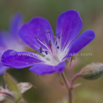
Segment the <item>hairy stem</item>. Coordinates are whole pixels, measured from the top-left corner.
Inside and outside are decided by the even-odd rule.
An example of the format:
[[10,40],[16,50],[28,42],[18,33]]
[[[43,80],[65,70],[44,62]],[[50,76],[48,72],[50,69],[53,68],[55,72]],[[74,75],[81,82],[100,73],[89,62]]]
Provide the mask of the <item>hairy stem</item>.
[[64,71],[62,74],[61,72],[61,76],[68,90],[69,90],[69,83],[66,77]]
[[68,96],[69,94],[69,103],[72,103],[72,90],[71,88],[68,92],[69,92]]
[[70,88],[69,91],[69,103],[70,103],[74,102],[72,100],[72,94],[73,84],[76,79],[81,76],[81,73],[80,72],[76,74],[76,76],[75,74],[71,80],[69,87]]
[[69,94],[68,95],[69,96],[68,99],[69,99],[68,103],[72,103],[71,101],[71,97],[70,93],[71,94],[69,90],[70,90],[69,85],[69,83],[66,77],[64,71],[61,75],[62,78],[67,88]]
[[73,79],[72,77],[70,84],[68,81],[66,77],[64,72],[60,74],[62,75],[61,76],[67,88],[68,92],[68,99],[69,99],[68,103],[73,103],[73,102],[72,98],[73,100],[72,95],[73,84],[76,79],[81,76],[81,73],[80,72],[73,76]]
[[74,81],[79,77],[81,77],[81,72],[77,73],[76,76],[75,74],[71,80],[70,84],[70,88],[72,88]]

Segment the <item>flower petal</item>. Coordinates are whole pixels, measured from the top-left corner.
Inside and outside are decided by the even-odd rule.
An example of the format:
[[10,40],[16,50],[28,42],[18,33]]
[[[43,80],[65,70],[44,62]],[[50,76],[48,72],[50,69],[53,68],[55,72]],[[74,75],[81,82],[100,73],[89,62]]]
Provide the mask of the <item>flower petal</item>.
[[29,23],[25,23],[22,27],[19,32],[19,34],[22,40],[28,45],[34,49],[38,51],[38,49],[42,46],[44,46],[39,42],[38,41],[38,40],[42,42],[44,44],[45,41],[47,45],[49,42],[49,40],[53,41],[54,40],[53,36],[53,32],[51,27],[49,23],[46,19],[39,17],[35,17],[37,18],[33,18]]
[[23,22],[22,14],[20,13],[15,13],[12,17],[10,21],[10,25],[9,29],[11,37],[15,40],[20,40],[19,35],[18,37],[18,32]]
[[19,50],[20,51],[24,50],[26,45],[24,45],[26,44],[22,42],[24,41],[20,42],[19,43],[20,37],[18,41],[18,38],[17,41],[15,37],[15,41],[11,36],[11,34],[5,31],[0,31],[0,54],[9,49]]
[[56,34],[58,34],[60,36],[61,40],[61,46],[63,50],[68,43],[69,42],[70,43],[76,38],[80,31],[81,31],[82,27],[83,24],[78,12],[73,10],[69,10],[63,13],[58,17],[56,29]]
[[69,52],[65,58],[71,57],[72,56],[77,53],[88,44],[95,38],[95,34],[92,30],[88,30],[84,32],[74,41],[74,42],[71,46],[70,50],[69,51]]
[[8,50],[6,51],[5,51],[1,58],[2,63],[3,65],[15,68],[23,68],[31,66],[35,64],[36,63],[41,63],[42,61],[38,59],[37,54],[30,52],[17,52],[12,50]]
[[30,67],[30,71],[39,75],[50,74],[56,72],[62,73],[65,67],[65,62],[61,62],[61,63],[55,66],[53,66],[45,64],[38,64],[40,65],[37,64],[31,68]]

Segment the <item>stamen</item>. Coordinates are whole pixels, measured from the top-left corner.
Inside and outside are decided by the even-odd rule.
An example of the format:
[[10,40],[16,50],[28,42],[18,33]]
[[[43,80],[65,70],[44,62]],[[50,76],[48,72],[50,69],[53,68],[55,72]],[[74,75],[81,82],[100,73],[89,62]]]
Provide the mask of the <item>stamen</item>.
[[42,44],[43,49],[45,46],[47,49],[46,43],[44,40],[43,42],[41,41],[36,37],[35,37],[37,41],[38,41],[41,46]]
[[57,49],[59,49],[59,46],[57,46]]
[[43,41],[44,44],[47,44],[45,43],[47,42]]
[[46,56],[48,53],[46,50],[45,52]]
[[56,40],[56,44],[57,46],[57,42]]
[[51,40],[51,34],[50,36],[51,31],[49,30],[44,31],[46,32],[47,39],[50,40]]
[[53,53],[52,47],[52,43],[50,39],[49,42],[50,49],[52,52]]
[[43,48],[41,47],[45,48],[44,47],[49,51],[52,51],[51,44],[51,40],[49,43],[50,49],[44,40],[43,42],[41,41],[36,37],[35,36],[36,40],[41,44],[39,45],[42,45],[39,50],[40,53],[45,52],[41,49]]
[[51,40],[49,40],[49,45],[52,46]]
[[36,37],[35,37],[38,42],[40,40]]
[[40,53],[44,52],[42,51],[42,47],[40,47]]
[[56,35],[60,40],[60,37],[58,33],[56,33]]
[[44,31],[47,33],[51,33],[51,31],[49,30]]

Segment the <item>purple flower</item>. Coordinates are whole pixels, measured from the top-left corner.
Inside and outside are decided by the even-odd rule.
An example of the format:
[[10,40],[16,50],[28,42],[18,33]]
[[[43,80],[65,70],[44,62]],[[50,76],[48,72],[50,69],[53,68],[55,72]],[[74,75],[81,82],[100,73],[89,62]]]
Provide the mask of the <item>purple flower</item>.
[[54,38],[52,29],[49,23],[46,19],[39,17],[33,18],[29,23],[25,23],[22,27],[19,32],[19,34],[21,38],[25,43],[38,52],[39,53],[27,52],[18,52],[11,50],[6,51],[3,55],[2,57],[2,61],[3,65],[12,67],[20,69],[21,68],[23,68],[31,66],[30,71],[39,75],[54,73],[55,72],[62,73],[65,67],[65,59],[70,58],[68,57],[74,56],[69,54],[75,54],[78,52],[95,38],[95,35],[93,31],[92,30],[88,30],[84,32],[78,37],[77,37],[82,28],[82,26],[83,24],[78,12],[73,10],[68,10],[60,15],[58,18],[56,28],[56,38]]
[[[9,49],[20,50],[18,51],[24,50],[25,46],[25,45],[22,41],[18,35],[18,32],[22,24],[23,19],[22,21],[22,15],[19,13],[15,13],[17,14],[13,15],[10,21],[9,31],[8,32],[3,30],[1,31],[0,32],[0,58],[4,52]],[[4,72],[8,67],[2,65],[2,63],[0,63],[0,74],[4,73]]]

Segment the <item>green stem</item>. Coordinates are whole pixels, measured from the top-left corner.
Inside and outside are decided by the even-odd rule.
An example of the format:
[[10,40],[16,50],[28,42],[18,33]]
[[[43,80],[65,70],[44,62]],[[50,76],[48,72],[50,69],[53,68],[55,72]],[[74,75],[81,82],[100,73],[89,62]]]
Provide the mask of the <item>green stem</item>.
[[69,96],[68,99],[69,99],[68,103],[72,103],[71,101],[71,97],[70,93],[71,94],[69,90],[70,90],[69,85],[69,83],[66,77],[64,72],[60,74],[62,75],[61,76],[67,88],[69,95],[67,96]]

